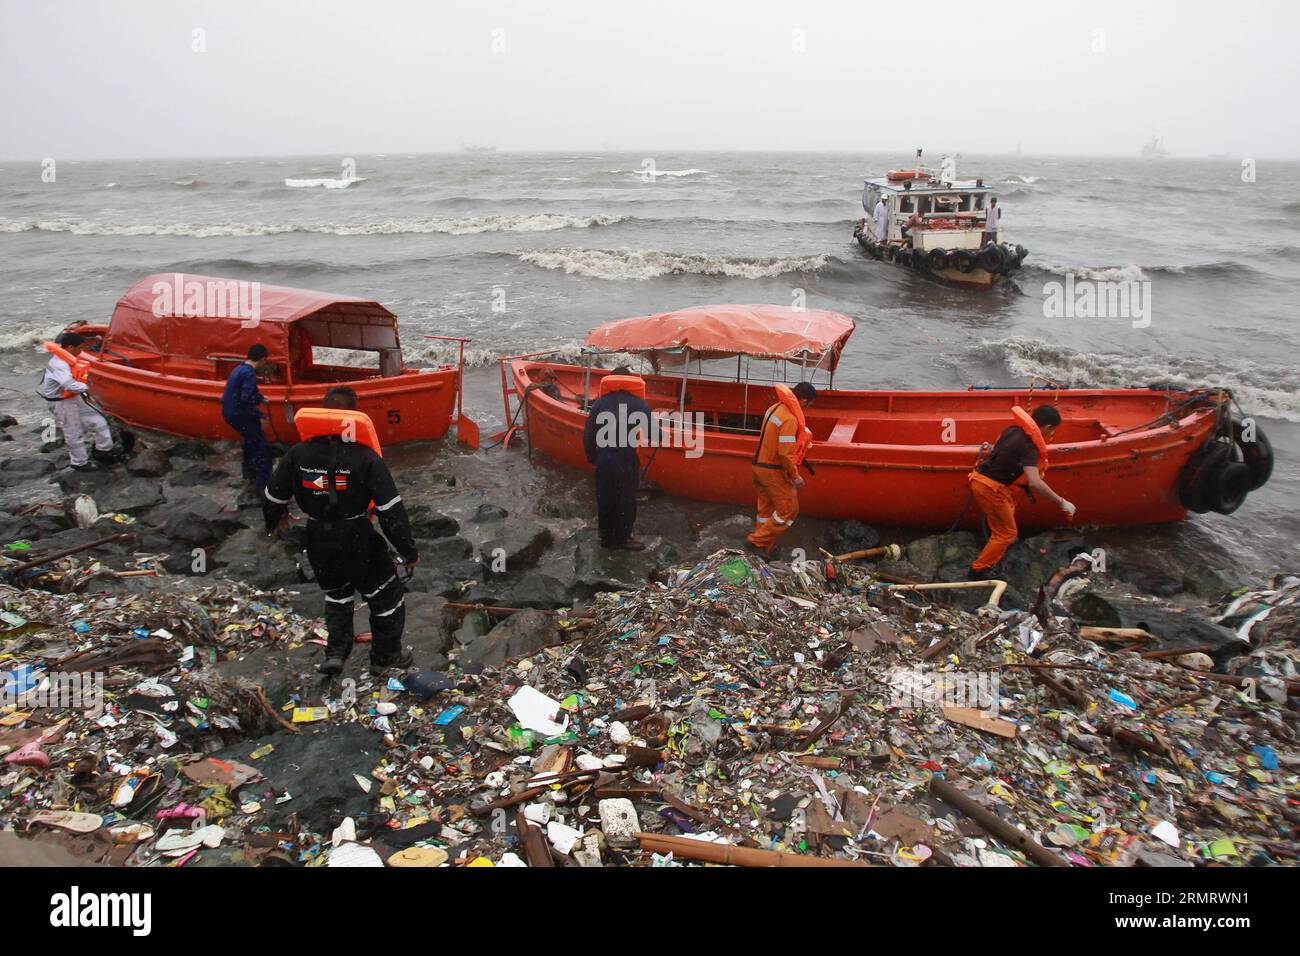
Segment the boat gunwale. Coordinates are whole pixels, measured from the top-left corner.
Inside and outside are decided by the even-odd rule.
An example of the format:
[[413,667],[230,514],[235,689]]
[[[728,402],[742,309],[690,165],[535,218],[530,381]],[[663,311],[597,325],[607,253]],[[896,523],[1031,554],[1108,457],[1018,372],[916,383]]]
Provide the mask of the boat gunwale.
[[[1083,456],[1079,461],[1053,461],[1051,468],[1056,471],[1072,470],[1153,456],[1184,447],[1196,441],[1199,421],[1209,417],[1211,426],[1217,414],[1216,408],[1199,408],[1179,417],[1176,421],[1115,436],[1078,442],[1054,443],[1051,447],[1055,455]],[[880,461],[876,462],[815,454],[819,447],[863,451],[887,452],[972,457],[983,444],[888,444],[824,440],[815,440],[807,460],[817,465],[872,469],[931,471],[970,471],[970,462],[957,464]],[[1008,388],[972,391],[836,390],[837,394],[891,395],[904,394],[910,397],[940,397],[956,394],[995,397],[1002,395],[1027,395],[1026,389]],[[556,367],[582,371],[583,367],[569,364],[524,360],[511,362],[515,396],[521,397],[532,379],[528,372],[536,368]],[[1171,391],[1145,388],[1121,389],[1066,389],[1070,396],[1085,397],[1111,396],[1118,392],[1136,397],[1145,392],[1155,395]],[[540,401],[553,409],[556,417],[562,416],[577,421],[586,418],[587,412],[542,392]],[[757,439],[757,432],[724,432],[706,425],[705,431],[752,445]],[[751,455],[753,450],[721,448],[716,445],[704,454],[740,457]],[[1118,449],[1127,449],[1119,454],[1099,455]],[[1179,436],[1170,442],[1161,432]],[[682,450],[665,446],[660,451]]]

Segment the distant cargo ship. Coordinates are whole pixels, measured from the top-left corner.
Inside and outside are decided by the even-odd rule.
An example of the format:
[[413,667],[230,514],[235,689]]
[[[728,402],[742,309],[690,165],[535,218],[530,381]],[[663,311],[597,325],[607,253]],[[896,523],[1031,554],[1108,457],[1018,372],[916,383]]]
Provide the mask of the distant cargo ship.
[[462,152],[473,153],[493,153],[497,150],[495,145],[485,145],[469,144],[461,146]]

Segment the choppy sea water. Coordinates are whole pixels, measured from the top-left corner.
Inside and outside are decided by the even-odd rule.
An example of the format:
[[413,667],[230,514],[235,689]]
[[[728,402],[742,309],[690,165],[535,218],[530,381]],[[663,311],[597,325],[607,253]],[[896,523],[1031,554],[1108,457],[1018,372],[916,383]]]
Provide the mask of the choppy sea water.
[[[962,156],[957,173],[998,187],[1004,237],[1030,249],[1025,267],[1012,282],[987,294],[952,288],[863,256],[851,239],[863,180],[909,162],[897,154],[695,153],[679,154],[486,154],[59,162],[51,184],[38,163],[0,163],[0,336],[1,404],[34,415],[30,386],[40,361],[32,346],[71,320],[106,320],[117,298],[140,276],[153,272],[193,272],[374,297],[398,313],[409,363],[447,358],[446,346],[419,339],[421,332],[473,337],[468,405],[489,432],[504,418],[492,358],[559,346],[573,355],[587,329],[611,319],[712,302],[770,302],[839,310],[858,321],[836,384],[930,389],[1023,383],[1032,373],[1078,385],[1120,386],[1156,382],[1229,386],[1272,438],[1279,459],[1272,482],[1233,516],[1208,515],[1139,536],[1155,556],[1172,564],[1237,562],[1260,573],[1297,566],[1300,416],[1300,335],[1291,305],[1300,277],[1300,163],[1260,162],[1247,183],[1238,159],[1168,160]],[[1138,329],[1127,318],[1052,318],[1044,310],[1044,290],[1070,272],[1080,278],[1150,283],[1150,325]],[[533,465],[503,454],[504,484],[534,487]]]

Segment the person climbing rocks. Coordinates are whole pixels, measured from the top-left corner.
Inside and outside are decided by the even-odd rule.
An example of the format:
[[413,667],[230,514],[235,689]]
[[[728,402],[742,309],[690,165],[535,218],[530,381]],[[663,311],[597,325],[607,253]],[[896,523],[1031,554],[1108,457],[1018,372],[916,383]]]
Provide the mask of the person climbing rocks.
[[967,477],[973,499],[985,516],[991,536],[969,568],[970,580],[989,580],[996,576],[994,569],[1018,535],[1015,513],[1017,501],[1013,488],[1022,487],[1032,494],[1040,495],[1058,506],[1072,519],[1076,510],[1074,505],[1057,494],[1044,480],[1048,465],[1048,443],[1062,421],[1059,411],[1051,405],[1041,405],[1031,415],[1017,406],[1011,410],[1017,421],[1003,431],[989,454]]

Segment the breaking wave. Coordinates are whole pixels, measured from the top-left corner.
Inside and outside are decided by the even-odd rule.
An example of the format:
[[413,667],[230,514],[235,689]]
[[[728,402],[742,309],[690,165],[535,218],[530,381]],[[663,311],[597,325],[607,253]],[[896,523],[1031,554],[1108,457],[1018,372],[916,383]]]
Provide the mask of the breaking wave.
[[1016,378],[1027,378],[1032,375],[1041,375],[1063,384],[1124,387],[1163,383],[1187,388],[1217,386],[1228,387],[1247,413],[1300,423],[1300,371],[1294,367],[1261,365],[1248,360],[1218,356],[1208,358],[1109,352],[1081,352],[1029,338],[1014,336],[998,341],[983,341],[972,350],[976,357],[1001,361]]
[[64,330],[63,323],[40,328],[30,327],[0,332],[0,353],[13,353],[30,351],[37,348],[42,342],[52,339]]
[[680,170],[667,170],[645,169],[627,170],[619,169],[609,170],[613,174],[629,174],[639,177],[647,176],[656,178],[661,177],[678,178],[696,175],[705,175],[708,171],[696,168]]
[[0,219],[0,234],[30,231],[65,232],[76,235],[107,236],[167,236],[203,238],[278,235],[292,233],[309,233],[345,236],[413,234],[443,234],[460,235],[494,232],[538,232],[609,225],[622,221],[626,217],[605,215],[579,216],[551,214],[497,215],[457,218],[432,217],[349,223],[157,223],[129,224],[66,220],[20,220]]
[[701,254],[680,254],[649,250],[552,249],[518,253],[519,260],[532,265],[603,280],[643,280],[668,275],[690,274],[754,279],[774,277],[785,273],[816,270],[828,262],[827,255],[776,258],[770,257],[735,257]]
[[1028,273],[1036,271],[1061,276],[1072,275],[1078,280],[1121,282],[1145,281],[1156,275],[1197,276],[1215,278],[1257,275],[1261,271],[1247,264],[1229,260],[1180,266],[1175,264],[1147,266],[1129,264],[1120,266],[1076,267],[1030,263],[1024,270]]
[[354,184],[366,181],[366,177],[352,177],[350,178],[314,178],[294,179],[288,178],[284,180],[284,186],[292,188],[316,188],[337,189],[346,188]]

